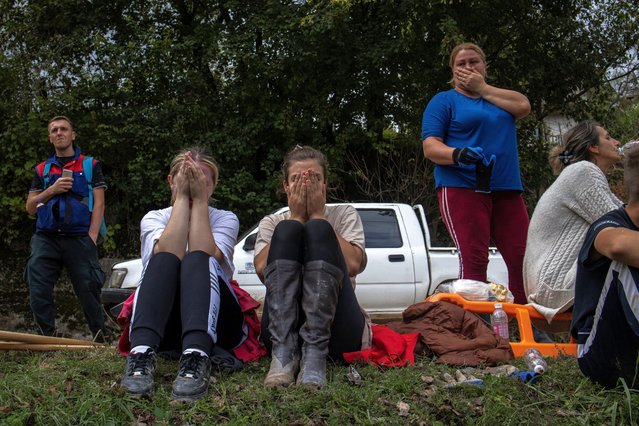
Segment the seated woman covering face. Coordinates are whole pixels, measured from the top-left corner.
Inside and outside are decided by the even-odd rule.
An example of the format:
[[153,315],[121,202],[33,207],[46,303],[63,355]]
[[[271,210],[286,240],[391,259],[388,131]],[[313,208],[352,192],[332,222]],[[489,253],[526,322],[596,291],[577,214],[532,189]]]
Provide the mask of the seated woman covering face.
[[326,381],[326,358],[341,359],[344,352],[358,351],[370,346],[370,321],[358,304],[354,291],[354,277],[365,269],[366,261],[363,226],[357,211],[351,206],[326,206],[327,164],[325,155],[310,147],[299,145],[286,155],[282,167],[284,179],[283,184],[290,210],[284,213],[266,216],[260,223],[255,248],[255,268],[267,288],[262,319],[262,340],[272,353],[270,369],[264,383],[266,387],[279,387],[291,385],[297,376],[297,384],[320,388]]
[[178,373],[173,385],[173,399],[189,401],[204,396],[208,387],[210,368],[209,356],[215,344],[227,350],[237,346],[246,338],[243,328],[244,318],[234,292],[229,284],[233,271],[232,257],[239,227],[237,216],[231,212],[208,207],[218,180],[218,169],[213,159],[199,148],[192,148],[182,152],[173,159],[168,178],[172,195],[172,207],[148,212],[141,221],[142,262],[144,267],[143,278],[135,298],[130,336],[132,348],[127,358],[127,363],[121,386],[132,394],[143,395],[152,392],[156,350],[182,350]]
[[578,254],[589,226],[602,215],[621,206],[622,202],[611,192],[606,177],[620,157],[618,152],[619,142],[610,136],[606,130],[594,123],[586,121],[578,124],[565,134],[565,144],[555,147],[550,155],[550,162],[558,178],[543,194],[535,209],[529,226],[523,270],[525,292],[529,301],[550,323],[556,314],[569,309],[573,303]]

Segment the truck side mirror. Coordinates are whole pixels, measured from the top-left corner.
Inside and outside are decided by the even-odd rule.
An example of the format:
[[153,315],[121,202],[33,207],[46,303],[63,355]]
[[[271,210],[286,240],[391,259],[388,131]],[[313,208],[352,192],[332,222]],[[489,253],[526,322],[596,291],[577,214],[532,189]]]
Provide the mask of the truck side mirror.
[[243,245],[243,250],[248,251],[254,250],[256,239],[257,233],[253,233],[247,237],[246,238]]

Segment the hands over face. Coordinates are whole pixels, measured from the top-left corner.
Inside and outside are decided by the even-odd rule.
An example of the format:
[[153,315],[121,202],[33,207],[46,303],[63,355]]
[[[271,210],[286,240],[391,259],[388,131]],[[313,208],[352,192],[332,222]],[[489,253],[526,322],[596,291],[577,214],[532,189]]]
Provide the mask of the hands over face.
[[308,219],[308,215],[306,203],[306,193],[307,189],[304,183],[304,173],[291,175],[289,182],[285,189],[291,214],[291,219],[305,223]]
[[307,180],[307,198],[306,202],[309,219],[324,218],[324,211],[326,200],[326,186],[322,176],[311,170],[309,170]]
[[457,83],[461,88],[468,91],[473,92],[479,93],[483,88],[486,84],[484,76],[476,70],[462,68],[455,71],[455,75]]
[[291,213],[291,219],[300,221],[304,223],[310,219],[317,218],[324,218],[324,209],[326,201],[326,186],[323,177],[319,174],[311,169],[307,169],[298,174],[292,175],[286,189],[288,199],[288,203]]
[[176,199],[183,198],[190,199],[191,196],[189,183],[188,178],[188,169],[187,165],[185,161],[181,166],[177,173],[172,177],[171,183],[172,191],[174,192]]
[[187,175],[190,192],[190,196],[193,201],[201,201],[208,202],[210,195],[208,191],[206,176],[200,167],[192,158],[188,152],[186,159],[185,164],[187,166]]

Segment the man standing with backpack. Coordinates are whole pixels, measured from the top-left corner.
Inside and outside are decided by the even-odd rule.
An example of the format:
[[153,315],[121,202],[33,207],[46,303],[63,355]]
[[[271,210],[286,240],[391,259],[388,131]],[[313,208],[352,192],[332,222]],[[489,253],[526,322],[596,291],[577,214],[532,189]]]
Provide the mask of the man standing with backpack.
[[86,320],[95,341],[103,341],[105,330],[100,294],[105,275],[98,262],[97,244],[103,222],[106,186],[100,162],[90,157],[84,157],[74,143],[76,136],[69,118],[57,115],[48,122],[48,138],[56,151],[47,160],[37,165],[26,203],[26,210],[31,215],[36,215],[36,232],[31,240],[31,253],[26,265],[25,276],[29,287],[30,303],[38,333],[48,335],[55,334],[55,312],[53,290],[63,267],[67,270],[76,295],[81,303]]

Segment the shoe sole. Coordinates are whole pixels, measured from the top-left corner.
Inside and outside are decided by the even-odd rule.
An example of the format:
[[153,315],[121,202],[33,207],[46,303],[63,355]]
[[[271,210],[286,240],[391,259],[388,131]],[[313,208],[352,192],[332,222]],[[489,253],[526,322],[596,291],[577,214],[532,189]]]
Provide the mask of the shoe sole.
[[295,383],[295,373],[287,373],[278,373],[268,374],[264,381],[264,388],[270,388],[287,387]]
[[208,389],[207,389],[202,392],[198,394],[192,395],[176,395],[176,394],[172,392],[172,400],[179,402],[192,402],[196,400],[200,399],[206,395],[208,391]]
[[153,393],[153,388],[147,391],[143,392],[134,392],[123,386],[120,386],[120,388],[127,392],[130,396],[137,398],[139,398],[149,396]]

